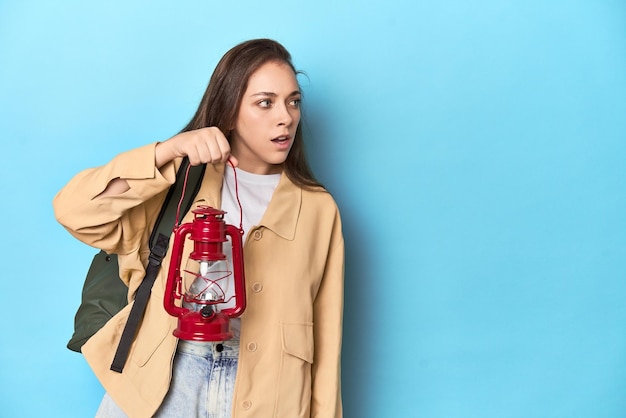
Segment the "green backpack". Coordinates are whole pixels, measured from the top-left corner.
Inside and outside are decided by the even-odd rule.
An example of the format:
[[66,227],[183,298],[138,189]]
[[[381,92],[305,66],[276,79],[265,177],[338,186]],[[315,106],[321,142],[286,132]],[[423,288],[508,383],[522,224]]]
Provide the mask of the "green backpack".
[[[175,225],[179,201],[183,199],[180,205],[182,210],[181,217],[190,209],[193,199],[199,190],[206,165],[191,166],[187,177],[188,159],[184,158],[178,171],[175,183],[170,187],[150,237],[150,255],[145,277],[139,287],[112,364],[110,369],[121,373],[137,329],[141,320],[155,279],[160,267],[161,262],[167,251],[170,236]],[[101,251],[94,256],[83,285],[81,303],[76,313],[74,323],[74,332],[67,345],[70,350],[80,352],[83,344],[101,328],[116,314],[127,305],[128,288],[120,278],[117,255]],[[183,194],[187,188],[192,192]]]

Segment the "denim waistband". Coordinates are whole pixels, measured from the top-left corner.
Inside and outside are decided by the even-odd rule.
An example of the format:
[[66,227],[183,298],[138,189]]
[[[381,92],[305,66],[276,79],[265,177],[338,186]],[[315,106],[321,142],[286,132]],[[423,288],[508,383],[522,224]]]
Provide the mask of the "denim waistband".
[[215,356],[219,355],[222,357],[238,357],[239,351],[239,340],[235,339],[217,342],[208,342],[196,341],[178,340],[177,352],[191,354],[203,357]]

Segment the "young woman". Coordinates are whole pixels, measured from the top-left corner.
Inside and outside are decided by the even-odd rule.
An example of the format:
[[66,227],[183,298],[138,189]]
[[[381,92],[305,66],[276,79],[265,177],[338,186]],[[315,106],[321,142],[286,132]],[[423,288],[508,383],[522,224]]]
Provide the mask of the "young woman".
[[[226,210],[226,223],[239,225],[239,197],[243,211],[244,249],[247,307],[240,320],[231,321],[235,338],[220,343],[182,341],[172,335],[178,320],[166,313],[163,304],[165,283],[171,255],[167,252],[122,374],[109,369],[131,306],[121,311],[83,346],[82,352],[107,392],[96,417],[289,417],[341,417],[340,360],[342,326],[344,246],[338,209],[332,197],[314,179],[306,161],[300,123],[300,90],[289,52],[276,41],[261,39],[244,42],[227,52],[217,65],[195,115],[183,131],[169,139],[120,154],[105,165],[78,173],[53,199],[56,219],[81,241],[118,255],[121,279],[128,284],[130,301],[144,276],[149,252],[148,241],[153,224],[183,157],[188,157],[192,165],[207,164],[202,184],[192,206],[205,205]],[[191,210],[181,222],[192,221]]]

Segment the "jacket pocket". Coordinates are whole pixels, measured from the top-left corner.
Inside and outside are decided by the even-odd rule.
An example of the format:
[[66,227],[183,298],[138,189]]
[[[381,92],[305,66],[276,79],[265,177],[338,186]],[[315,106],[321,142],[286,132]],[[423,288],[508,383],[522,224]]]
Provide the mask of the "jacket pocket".
[[313,331],[313,323],[281,323],[282,333],[282,347],[284,352],[288,354],[301,359],[308,363],[313,363],[314,348]]
[[279,378],[277,406],[277,417],[287,417],[291,418],[304,417],[309,417],[310,413],[311,391],[312,378],[311,369],[314,357],[314,346],[313,323],[281,323],[282,347],[281,364]]
[[[171,332],[169,326],[169,318],[164,310],[159,306],[155,308],[155,302],[153,297],[147,307],[142,321],[137,332],[134,342],[129,355],[132,360],[137,366],[142,367],[147,363],[166,338]],[[162,312],[158,311],[160,307]]]

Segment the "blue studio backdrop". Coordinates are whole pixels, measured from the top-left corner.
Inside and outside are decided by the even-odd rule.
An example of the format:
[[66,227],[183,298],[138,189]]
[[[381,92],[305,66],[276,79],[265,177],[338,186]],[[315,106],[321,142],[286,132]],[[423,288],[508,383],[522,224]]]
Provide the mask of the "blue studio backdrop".
[[73,239],[54,219],[51,202],[56,192],[79,170],[105,163],[119,152],[174,135],[190,120],[219,57],[238,42],[255,37],[274,37],[290,49],[303,76],[305,130],[312,167],[336,199],[342,212],[347,252],[343,363],[344,410],[347,418],[410,417],[441,418],[609,418],[626,416],[626,12],[624,0],[491,0],[279,1],[85,1],[0,0],[0,134],[2,145],[0,218],[3,224],[0,359],[0,417],[92,417],[104,392],[80,355],[66,350],[83,279],[94,250]]

